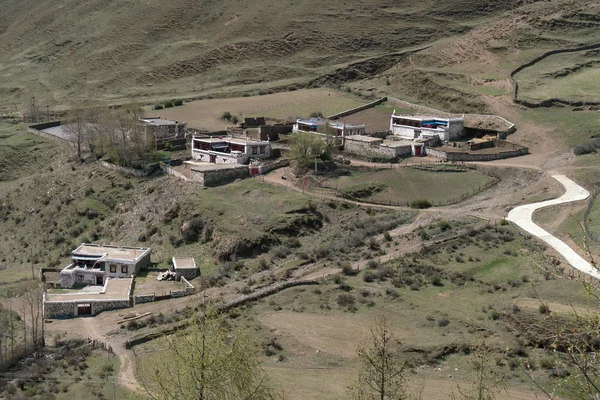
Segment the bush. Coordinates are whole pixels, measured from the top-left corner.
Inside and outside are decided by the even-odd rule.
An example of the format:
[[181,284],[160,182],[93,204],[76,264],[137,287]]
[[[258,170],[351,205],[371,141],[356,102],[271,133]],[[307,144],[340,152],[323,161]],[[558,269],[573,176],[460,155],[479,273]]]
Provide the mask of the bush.
[[168,101],[164,103],[164,108],[169,108],[173,107],[173,103],[172,101]]
[[440,277],[441,276],[435,275],[430,278],[430,282],[435,286],[436,286],[440,287],[444,285]]
[[311,118],[320,118],[322,119],[324,115],[323,114],[321,111],[312,111],[310,115]]
[[544,369],[550,369],[554,368],[554,361],[553,359],[549,357],[545,357],[540,360],[540,367]]
[[352,305],[354,305],[356,300],[354,296],[350,294],[345,293],[343,294],[338,295],[337,302],[340,307],[346,307]]
[[176,106],[181,106],[183,104],[183,100],[179,99],[175,99],[177,100],[173,100],[173,105]]
[[450,321],[449,320],[447,317],[443,316],[438,320],[437,325],[440,327],[444,327],[448,326]]
[[230,121],[232,117],[232,115],[229,111],[225,111],[225,113],[224,111],[221,117],[221,119],[225,120]]
[[441,231],[443,232],[448,230],[451,229],[451,225],[449,221],[444,220],[440,220],[437,224]]
[[238,124],[239,120],[238,116],[232,115],[234,116],[232,116],[230,121],[234,124]]
[[375,274],[371,273],[373,272],[366,271],[363,275],[363,281],[364,281],[368,283],[373,282],[376,278]]
[[359,272],[359,270],[354,268],[348,263],[347,264],[345,263],[342,267],[342,273],[347,276],[354,276],[358,274]]
[[550,313],[550,309],[548,305],[546,304],[540,304],[539,308],[539,312],[542,314],[548,314]]
[[162,110],[164,108],[162,104],[155,104],[154,106],[154,110]]
[[383,235],[385,240],[389,242],[393,239],[392,238],[389,232],[385,232]]
[[410,207],[413,208],[420,209],[424,209],[432,207],[432,205],[428,200],[424,199],[415,199],[417,200],[413,200],[410,204]]

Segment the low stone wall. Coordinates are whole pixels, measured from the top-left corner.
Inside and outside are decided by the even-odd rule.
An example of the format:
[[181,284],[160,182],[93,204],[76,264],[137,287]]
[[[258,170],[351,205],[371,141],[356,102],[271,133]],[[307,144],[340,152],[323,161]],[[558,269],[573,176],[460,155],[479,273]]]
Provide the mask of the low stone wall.
[[91,314],[89,315],[95,316],[103,311],[128,308],[132,306],[130,299],[113,299],[111,300],[82,300],[60,301],[55,302],[44,300],[44,318],[52,319],[63,318],[72,318],[78,316],[78,305],[85,304],[90,304],[91,308]]
[[185,295],[190,295],[195,293],[196,291],[195,287],[184,277],[182,275],[181,280],[181,281],[184,285],[184,291]]
[[155,294],[149,294],[145,295],[138,295],[133,297],[134,303],[135,304],[141,304],[155,301]]
[[219,169],[202,171],[191,169],[190,174],[190,180],[197,182],[206,187],[214,187],[230,183],[238,179],[244,179],[249,177],[249,170],[248,166],[243,165],[238,167],[234,167],[227,169]]
[[368,143],[360,141],[350,140],[346,137],[344,149],[348,153],[361,156],[381,158],[389,160],[397,158],[402,158],[411,156],[412,150],[410,146],[398,147],[381,144],[372,145]]
[[387,96],[382,98],[367,104],[348,110],[332,115],[327,117],[327,119],[335,119],[339,118],[356,113],[376,106],[388,100]]
[[444,161],[476,162],[479,161],[490,161],[521,156],[529,153],[528,148],[522,146],[521,148],[493,153],[481,153],[481,154],[465,152],[460,152],[444,151],[443,149],[435,148],[426,148],[426,155],[438,158]]
[[179,298],[187,296],[184,290],[172,290],[170,291],[172,299],[173,298]]

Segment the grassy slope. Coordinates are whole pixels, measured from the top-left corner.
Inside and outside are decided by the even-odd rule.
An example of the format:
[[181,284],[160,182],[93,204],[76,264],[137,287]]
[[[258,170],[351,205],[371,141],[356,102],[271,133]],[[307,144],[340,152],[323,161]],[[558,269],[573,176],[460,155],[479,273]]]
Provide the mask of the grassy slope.
[[215,2],[183,0],[113,3],[95,0],[82,3],[74,0],[52,1],[28,1],[3,0],[0,24],[0,93],[11,104],[17,105],[33,94],[52,104],[86,101],[92,98],[108,102],[139,99],[150,100],[159,98],[244,89],[255,90],[271,85],[287,85],[306,81],[350,61],[398,51],[467,32],[480,24],[485,24],[518,5],[520,1],[492,2],[484,0],[454,2],[405,0],[400,4],[390,0],[371,2],[356,0],[323,4],[312,1],[285,3],[273,0],[230,2]]

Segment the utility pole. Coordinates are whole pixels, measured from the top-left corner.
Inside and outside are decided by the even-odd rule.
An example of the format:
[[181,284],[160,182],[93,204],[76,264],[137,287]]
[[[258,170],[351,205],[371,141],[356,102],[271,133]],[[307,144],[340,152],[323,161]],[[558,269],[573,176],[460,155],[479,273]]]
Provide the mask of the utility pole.
[[115,378],[113,378],[113,400],[116,400],[116,387]]
[[315,157],[315,175],[319,174],[318,173],[317,164],[317,157]]

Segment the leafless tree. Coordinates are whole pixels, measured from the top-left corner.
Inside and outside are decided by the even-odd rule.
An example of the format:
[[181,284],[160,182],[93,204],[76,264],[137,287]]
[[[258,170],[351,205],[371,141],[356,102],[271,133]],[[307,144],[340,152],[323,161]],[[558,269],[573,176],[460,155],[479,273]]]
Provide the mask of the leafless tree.
[[88,135],[88,126],[85,112],[83,109],[75,108],[68,112],[63,124],[69,136],[68,139],[76,151],[78,158],[81,160],[85,144],[89,142]]

